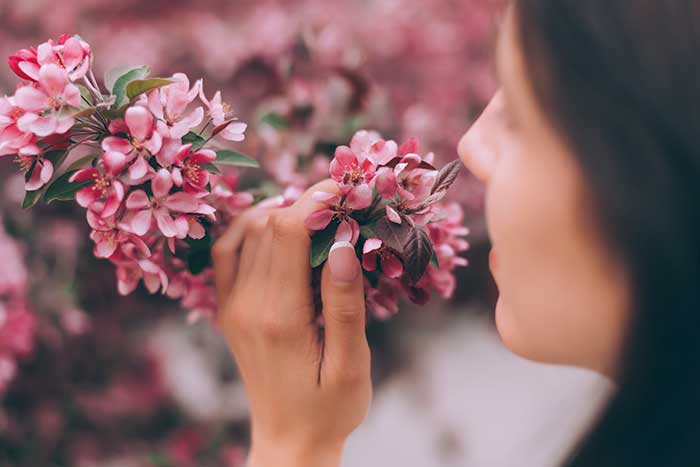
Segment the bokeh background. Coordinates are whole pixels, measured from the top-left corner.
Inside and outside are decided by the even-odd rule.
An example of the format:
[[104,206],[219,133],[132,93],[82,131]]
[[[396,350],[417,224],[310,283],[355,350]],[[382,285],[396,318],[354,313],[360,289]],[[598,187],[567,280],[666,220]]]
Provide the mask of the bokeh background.
[[[250,126],[243,150],[261,160],[266,175],[284,184],[303,183],[323,169],[326,149],[346,143],[358,128],[372,128],[395,140],[415,136],[443,162],[456,158],[455,144],[496,89],[490,56],[503,0],[288,0],[284,1],[206,0],[0,0],[0,56],[65,33],[78,33],[92,45],[98,77],[112,67],[149,65],[156,76],[182,71],[194,78],[203,77],[207,94],[221,88],[225,99]],[[149,296],[144,290],[125,298],[117,295],[112,265],[93,258],[82,211],[68,203],[29,211],[20,210],[23,186],[9,158],[0,159],[0,466],[37,467],[243,466],[248,442],[246,399],[225,343],[207,323],[187,324],[185,312],[165,298]],[[369,421],[351,438],[346,455],[347,466],[553,466],[594,412],[608,388],[605,382],[585,371],[535,365],[512,356],[501,345],[493,327],[491,311],[497,293],[486,268],[488,247],[483,219],[483,187],[465,172],[451,195],[462,204],[470,233],[469,267],[460,271],[456,297],[448,303],[436,302],[419,309],[407,306],[389,323],[373,322],[368,330],[373,350],[376,393]],[[17,78],[0,66],[0,92],[12,92]]]

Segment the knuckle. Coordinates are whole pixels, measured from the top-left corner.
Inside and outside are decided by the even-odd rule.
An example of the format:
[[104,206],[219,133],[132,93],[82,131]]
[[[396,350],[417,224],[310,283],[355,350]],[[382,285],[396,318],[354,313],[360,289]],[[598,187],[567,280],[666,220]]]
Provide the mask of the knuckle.
[[270,341],[279,341],[285,339],[289,334],[289,328],[283,320],[275,317],[265,317],[261,323],[261,333],[264,338]]
[[227,242],[224,238],[220,238],[222,239],[217,240],[212,247],[211,253],[212,255],[212,259],[216,261],[222,261],[226,259],[231,256],[233,252],[234,246],[231,242]]
[[305,227],[293,217],[288,209],[283,208],[271,212],[268,221],[268,226],[271,230],[273,238],[280,240],[294,239],[301,238],[302,235],[306,236]]
[[258,217],[253,220],[249,223],[247,231],[248,235],[258,235],[264,232],[266,226],[268,221],[266,217]]
[[352,324],[364,318],[364,309],[360,304],[354,303],[347,303],[343,304],[336,304],[328,306],[328,318],[339,324]]
[[371,379],[369,370],[365,365],[356,363],[357,364],[347,364],[343,365],[336,376],[336,382],[340,385],[346,387],[355,387],[363,384]]

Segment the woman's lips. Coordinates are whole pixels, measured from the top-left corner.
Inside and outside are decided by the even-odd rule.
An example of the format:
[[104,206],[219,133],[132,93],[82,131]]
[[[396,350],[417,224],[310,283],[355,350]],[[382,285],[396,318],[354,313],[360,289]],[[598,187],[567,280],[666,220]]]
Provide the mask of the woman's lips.
[[489,266],[492,271],[496,270],[497,264],[497,256],[496,252],[494,248],[493,247],[490,251],[489,256]]

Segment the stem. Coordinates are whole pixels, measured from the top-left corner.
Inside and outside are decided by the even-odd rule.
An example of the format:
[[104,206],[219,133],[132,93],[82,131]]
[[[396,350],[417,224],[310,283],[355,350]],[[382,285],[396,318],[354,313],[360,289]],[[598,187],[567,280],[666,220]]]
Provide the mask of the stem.
[[212,122],[213,120],[214,119],[210,118],[209,119],[205,125],[200,132],[200,134],[204,132],[209,126]]
[[92,69],[90,68],[89,72],[90,78],[91,79],[95,89],[97,90],[101,97],[101,92],[99,88],[99,84],[97,82]]
[[101,94],[98,89],[97,90],[85,75],[83,78],[83,83],[91,94],[95,100],[95,102],[102,102],[103,100]]

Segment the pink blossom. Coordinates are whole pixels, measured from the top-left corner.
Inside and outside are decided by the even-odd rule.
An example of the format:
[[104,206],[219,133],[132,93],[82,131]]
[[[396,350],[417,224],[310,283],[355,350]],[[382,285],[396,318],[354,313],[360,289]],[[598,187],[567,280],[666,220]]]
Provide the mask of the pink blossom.
[[172,213],[194,213],[198,211],[200,203],[193,195],[183,192],[169,193],[174,184],[170,172],[166,169],[160,169],[151,181],[152,197],[149,197],[144,190],[133,191],[126,200],[126,208],[133,212],[130,222],[131,230],[138,235],[144,235],[150,230],[153,217],[161,233],[168,238],[174,237],[183,238],[190,232],[190,225],[185,218],[174,219]]
[[399,278],[403,273],[403,265],[398,255],[389,248],[383,244],[382,240],[377,238],[369,238],[364,242],[363,251],[362,264],[365,270],[370,271],[375,271],[379,262],[382,272],[391,278]]
[[66,133],[74,124],[74,118],[61,111],[67,106],[78,108],[80,104],[80,92],[77,86],[69,82],[66,71],[55,64],[48,64],[40,67],[37,84],[20,86],[15,93],[16,106],[27,112],[17,120],[17,127],[23,132],[31,132],[40,137],[44,137],[49,135]]
[[228,214],[236,214],[249,207],[253,204],[254,198],[252,194],[247,192],[236,192],[235,190],[238,180],[237,172],[233,172],[223,176],[212,176],[212,195],[216,206],[225,209]]
[[419,167],[423,161],[421,157],[416,154],[406,154],[401,160],[394,169],[394,173],[397,183],[397,193],[404,206],[409,208],[419,206],[429,195],[435,180],[437,172],[434,170],[424,169]]
[[190,153],[191,144],[183,146],[175,156],[175,164],[177,167],[173,169],[173,178],[177,186],[182,186],[184,191],[190,193],[201,193],[206,191],[205,189],[209,181],[210,174],[207,170],[202,168],[203,165],[213,162],[216,158],[216,154],[213,150],[201,149],[191,154]]
[[54,172],[54,168],[52,162],[38,154],[30,154],[26,153],[27,147],[20,149],[18,159],[20,166],[20,170],[24,172],[31,170],[31,176],[25,181],[25,190],[30,191],[34,191],[40,189],[50,181]]
[[357,242],[360,232],[359,223],[349,215],[349,210],[341,205],[343,202],[341,196],[323,192],[315,192],[312,196],[315,201],[323,204],[327,207],[317,210],[305,219],[305,226],[310,230],[315,231],[324,229],[334,220],[339,221],[335,236],[335,241],[347,241],[353,244]]
[[29,49],[21,49],[13,55],[8,58],[8,63],[13,72],[20,78],[30,81],[36,81],[38,78],[39,67],[36,49],[33,47]]
[[198,80],[190,90],[189,78],[184,73],[177,73],[172,76],[172,84],[154,90],[149,93],[147,103],[148,107],[156,118],[166,124],[166,131],[163,136],[175,139],[181,138],[191,130],[202,122],[204,113],[202,107],[198,107],[187,114],[187,107],[198,96],[202,83]]
[[34,344],[34,334],[36,326],[36,317],[25,307],[21,305],[3,311],[0,307],[0,355],[14,355],[20,357],[28,355],[32,351]]
[[103,218],[89,209],[86,214],[88,224],[93,229],[90,236],[95,244],[93,252],[97,258],[111,258],[115,253],[119,253],[121,257],[131,260],[147,258],[151,256],[150,250],[144,241],[138,236],[122,229],[118,226],[115,216]]
[[17,105],[14,96],[4,96],[0,98],[0,156],[18,153],[21,149],[30,144],[34,144],[35,138],[33,134],[20,130],[18,126],[19,119],[27,112]]
[[133,292],[142,278],[147,290],[151,293],[155,293],[161,290],[163,294],[167,290],[169,281],[167,274],[160,266],[150,259],[144,259],[139,261],[127,262],[118,262],[116,271],[118,292],[122,295],[127,295]]
[[91,184],[79,190],[76,194],[76,200],[79,205],[99,213],[104,218],[114,215],[119,208],[125,196],[124,186],[118,178],[126,164],[126,155],[113,151],[106,151],[101,158],[102,170],[95,168],[80,169],[69,178],[70,182],[91,182]]
[[347,204],[349,208],[357,210],[365,209],[371,205],[373,197],[372,190],[369,185],[375,174],[376,164],[371,157],[364,155],[356,155],[349,146],[339,146],[335,152],[335,156],[330,165],[330,174],[333,179],[340,184],[341,190],[346,196]]
[[162,136],[158,130],[154,117],[148,109],[142,106],[136,105],[127,109],[123,121],[114,121],[110,126],[110,130],[117,132],[125,128],[128,135],[128,139],[115,136],[109,136],[102,141],[102,148],[106,151],[118,152],[130,157],[133,161],[129,168],[129,176],[132,182],[141,181],[149,171],[148,160],[150,156],[159,152],[163,144]]
[[201,86],[199,94],[200,98],[207,108],[210,117],[215,128],[225,124],[227,125],[219,134],[226,140],[237,142],[243,141],[245,138],[244,134],[247,128],[246,124],[241,122],[237,122],[226,116],[232,112],[230,106],[222,101],[221,92],[217,91],[210,101],[206,97]]
[[379,133],[365,130],[361,130],[356,132],[351,141],[350,147],[355,154],[362,154],[372,158],[376,164],[383,165],[394,159],[397,155],[398,148],[396,142],[392,140],[386,141],[382,139]]
[[374,317],[380,320],[386,320],[398,312],[399,291],[401,290],[401,284],[398,280],[389,278],[385,276],[380,276],[376,287],[372,287],[368,280],[365,280],[366,298],[367,309]]
[[[65,69],[70,80],[74,82],[85,77],[91,65],[91,54],[89,44],[77,36],[62,35],[56,42],[50,40],[40,45],[37,49],[37,59],[38,63],[42,68],[48,64],[52,64]],[[35,69],[26,63],[20,63],[20,65],[24,64],[24,71],[33,78]]]

